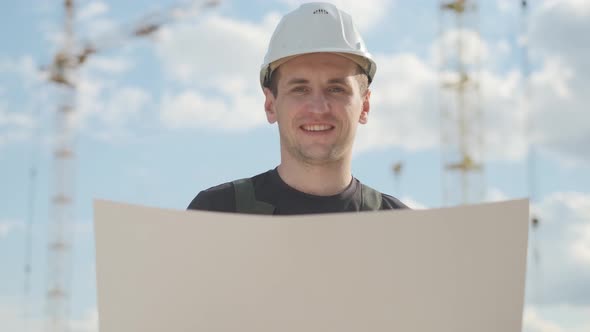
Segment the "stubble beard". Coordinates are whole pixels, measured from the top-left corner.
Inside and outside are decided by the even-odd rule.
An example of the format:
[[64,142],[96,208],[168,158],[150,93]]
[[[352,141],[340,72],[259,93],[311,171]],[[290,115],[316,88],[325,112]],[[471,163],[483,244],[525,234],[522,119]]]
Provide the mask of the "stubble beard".
[[293,138],[281,137],[281,144],[284,151],[289,154],[291,158],[305,165],[314,166],[335,164],[343,161],[346,157],[346,142],[339,142],[327,144],[312,143],[307,145],[304,145],[298,142]]
[[291,154],[299,161],[305,164],[310,165],[325,165],[337,163],[338,161],[342,160],[342,154],[339,150],[337,146],[334,145],[318,147],[319,146],[304,147],[300,145],[298,146],[293,146],[291,150]]

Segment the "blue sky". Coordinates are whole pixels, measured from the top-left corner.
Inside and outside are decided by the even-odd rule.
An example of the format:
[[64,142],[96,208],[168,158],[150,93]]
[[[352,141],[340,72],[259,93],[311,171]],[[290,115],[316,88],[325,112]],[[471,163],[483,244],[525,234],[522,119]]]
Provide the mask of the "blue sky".
[[[275,167],[280,159],[277,128],[266,123],[257,76],[269,37],[281,14],[293,9],[301,2],[293,0],[259,1],[225,1],[216,9],[165,26],[153,39],[128,40],[91,58],[80,72],[75,137],[76,159],[71,177],[75,186],[75,226],[72,234],[71,331],[96,331],[96,298],[92,220],[92,198],[101,198],[167,208],[184,209],[199,190],[237,178],[251,176]],[[532,141],[535,152],[535,187],[532,208],[541,219],[541,226],[532,232],[530,256],[524,325],[527,332],[554,331],[590,331],[590,134],[590,81],[589,42],[590,2],[577,0],[531,0],[527,34],[522,34],[519,1],[479,1],[479,35],[466,30],[468,48],[480,55],[481,107],[484,115],[485,201],[527,197],[527,142]],[[23,331],[23,305],[29,303],[29,330],[36,331],[43,327],[46,283],[49,197],[55,187],[51,149],[54,137],[53,117],[61,92],[44,81],[39,69],[49,63],[59,44],[62,10],[54,1],[28,1],[4,3],[0,33],[0,294],[0,326],[2,330]],[[353,16],[378,64],[369,123],[359,129],[353,164],[354,175],[371,186],[399,197],[414,208],[442,206],[441,187],[437,46],[453,43],[453,30],[439,34],[438,1],[406,2],[391,0],[339,1],[334,2]],[[170,1],[87,1],[78,1],[77,27],[80,40],[94,40],[102,36],[118,36],[110,31],[174,3]],[[24,240],[32,211],[33,267],[30,299],[23,299]],[[529,107],[523,108],[524,78],[520,65],[521,45],[528,42],[531,66]],[[399,160],[405,164],[397,185],[390,166]],[[33,183],[29,173],[33,167],[39,174]],[[28,208],[33,187],[34,209]]]

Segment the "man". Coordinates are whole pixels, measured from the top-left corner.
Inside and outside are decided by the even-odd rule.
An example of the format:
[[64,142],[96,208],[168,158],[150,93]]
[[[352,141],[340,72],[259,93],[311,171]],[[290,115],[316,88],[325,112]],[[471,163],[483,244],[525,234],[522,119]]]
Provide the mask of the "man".
[[304,214],[405,208],[406,206],[395,198],[378,192],[361,183],[351,175],[352,148],[358,123],[365,124],[368,120],[371,92],[368,88],[376,72],[376,65],[367,50],[349,15],[329,3],[307,3],[283,17],[273,34],[260,73],[260,81],[265,97],[264,109],[269,123],[277,123],[279,128],[281,159],[280,164],[274,169],[250,178],[226,183],[200,192],[190,204],[188,209],[261,214]]

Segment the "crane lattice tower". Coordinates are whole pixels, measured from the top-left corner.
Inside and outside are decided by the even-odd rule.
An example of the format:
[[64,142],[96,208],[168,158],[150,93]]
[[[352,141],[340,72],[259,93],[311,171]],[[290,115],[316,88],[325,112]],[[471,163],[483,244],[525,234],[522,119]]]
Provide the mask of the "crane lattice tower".
[[[90,55],[115,47],[130,38],[151,36],[165,24],[173,22],[181,18],[194,15],[204,10],[213,8],[220,4],[220,0],[196,0],[170,6],[166,9],[146,15],[133,25],[125,26],[117,30],[116,34],[98,39],[98,42],[88,42],[83,45],[77,42],[74,27],[74,0],[63,0],[65,12],[62,44],[48,69],[50,82],[60,89],[60,105],[56,113],[53,152],[54,180],[51,200],[48,248],[47,291],[46,295],[47,331],[62,332],[69,330],[68,323],[69,312],[72,249],[72,229],[74,224],[73,213],[74,208],[75,150],[74,142],[75,130],[75,113],[79,71]],[[24,286],[27,293],[28,286]]]
[[54,174],[53,193],[51,197],[48,251],[48,269],[46,309],[48,315],[47,330],[57,332],[66,331],[69,308],[71,265],[71,240],[73,220],[74,174],[74,153],[72,136],[73,132],[73,113],[75,106],[75,60],[73,55],[75,42],[74,29],[74,5],[73,0],[64,0],[64,6],[65,10],[64,31],[61,49],[55,55],[49,78],[51,82],[61,87],[60,94],[61,101],[56,114],[55,125],[53,159]]
[[441,1],[440,6],[440,42],[439,46],[440,84],[439,98],[441,122],[441,141],[442,193],[444,205],[457,205],[478,202],[484,198],[485,189],[483,155],[483,132],[479,77],[481,45],[479,35],[477,2],[468,0],[457,0],[453,1]]

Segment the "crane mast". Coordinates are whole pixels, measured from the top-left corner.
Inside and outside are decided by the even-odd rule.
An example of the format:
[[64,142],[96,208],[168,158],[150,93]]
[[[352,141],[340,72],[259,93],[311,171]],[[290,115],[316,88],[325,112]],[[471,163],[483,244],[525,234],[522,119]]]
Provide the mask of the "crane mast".
[[59,99],[60,105],[55,113],[53,163],[53,191],[50,202],[50,223],[49,227],[47,291],[46,295],[47,331],[58,332],[67,331],[67,319],[69,312],[71,265],[72,245],[71,241],[73,221],[74,185],[74,165],[75,157],[73,145],[73,114],[75,106],[76,74],[77,67],[74,57],[75,38],[74,31],[74,5],[73,0],[64,0],[65,18],[62,46],[55,56],[50,74],[50,80],[61,86]]
[[[177,5],[146,15],[133,24],[121,28],[91,42],[78,43],[75,34],[75,7],[74,0],[64,0],[63,4],[65,13],[62,44],[47,69],[48,81],[59,88],[59,106],[55,114],[53,149],[53,178],[49,217],[47,254],[48,260],[46,303],[46,330],[52,332],[60,332],[69,331],[68,322],[71,296],[70,283],[72,272],[72,242],[74,218],[76,156],[74,142],[76,127],[75,120],[79,70],[91,55],[122,45],[127,39],[152,35],[164,25],[179,19],[198,14],[203,10],[212,8],[218,5],[221,1],[194,1]],[[25,285],[25,292],[29,288]],[[31,270],[27,265],[26,270]]]
[[[444,205],[455,205],[479,202],[484,198],[485,185],[484,181],[482,112],[480,100],[479,67],[479,51],[478,46],[479,36],[477,25],[477,3],[473,0],[457,0],[453,1],[441,1],[440,6],[441,38],[440,49],[440,66],[441,80],[439,97],[441,122],[441,141],[442,193]],[[474,43],[468,43],[475,35],[478,40]]]

